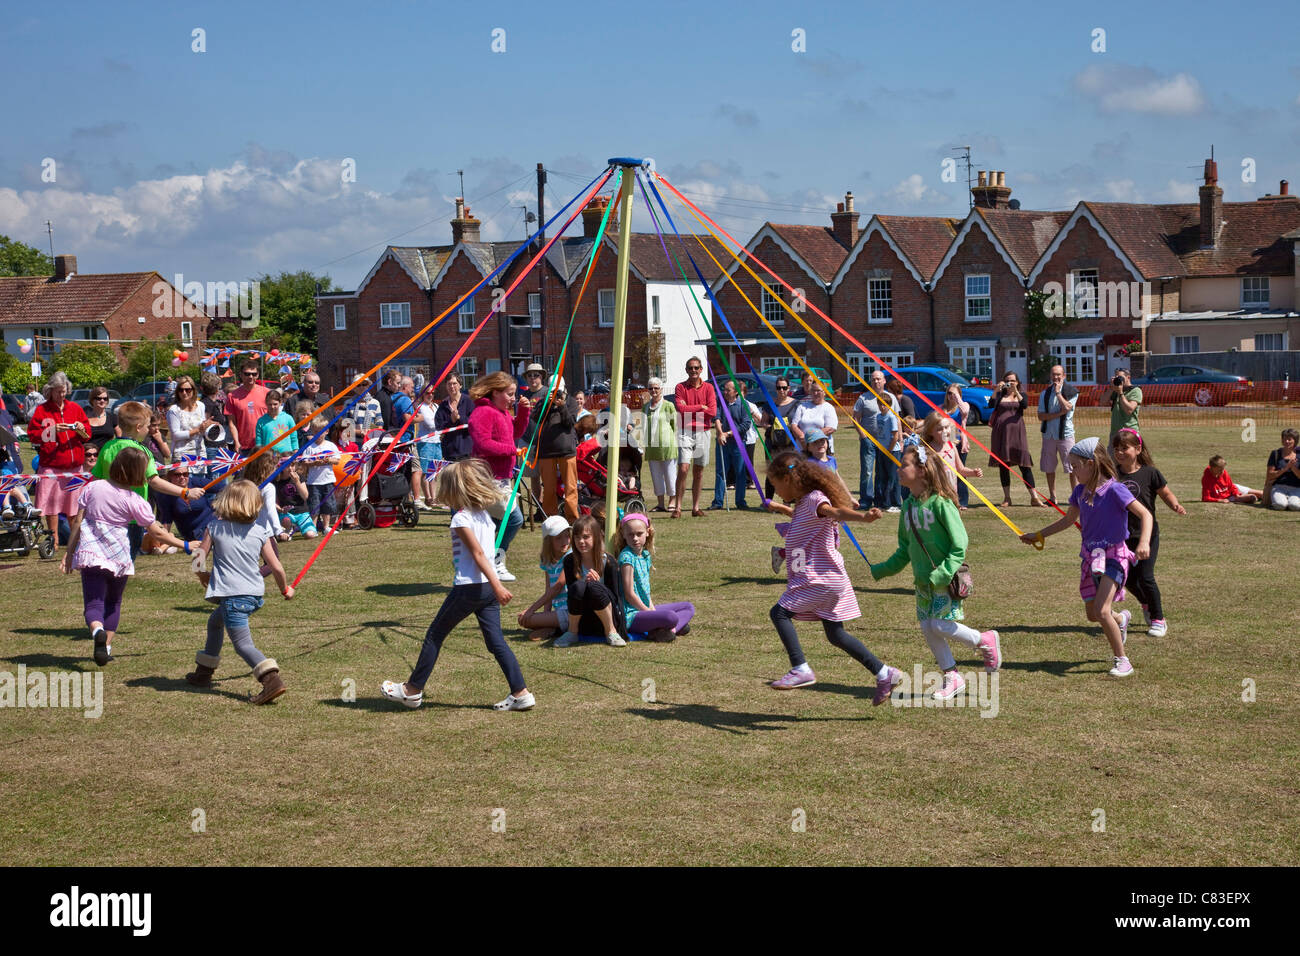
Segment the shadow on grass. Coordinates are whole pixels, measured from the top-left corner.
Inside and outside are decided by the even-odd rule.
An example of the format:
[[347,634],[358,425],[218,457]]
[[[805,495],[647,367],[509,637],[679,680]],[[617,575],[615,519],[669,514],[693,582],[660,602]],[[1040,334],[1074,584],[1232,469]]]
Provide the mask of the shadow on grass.
[[[130,679],[124,682],[128,687],[144,687],[164,692],[183,692],[197,694],[216,694],[243,702],[247,700],[247,694],[230,691],[217,686],[222,680],[217,681],[209,687],[203,688],[192,686],[183,678],[178,678],[152,675],[144,677]],[[228,677],[223,680],[242,679],[244,675]]]
[[789,729],[788,724],[811,722],[851,721],[870,720],[868,716],[848,718],[828,718],[804,717],[786,714],[769,714],[729,711],[705,704],[674,704],[662,702],[655,708],[629,708],[626,713],[652,720],[687,722],[737,735],[758,731],[776,731]]
[[414,582],[412,583],[384,583],[369,586],[364,590],[387,597],[411,597],[450,593],[450,588],[444,585]]
[[64,637],[74,640],[84,640],[89,641],[90,637],[88,629],[84,627],[63,628],[33,627],[31,628],[14,628],[12,633],[36,636],[57,637]]
[[172,609],[178,612],[188,612],[206,615],[210,615],[215,605],[207,603],[202,604],[195,604],[183,606],[177,606]]
[[1081,671],[1078,670],[1086,665],[1102,663],[1101,659],[1080,661],[1002,661],[1000,670],[1004,671],[1008,670],[1034,672],[1044,672],[1060,677],[1064,677]]
[[[1014,626],[1000,626],[998,630],[1000,634],[1010,634],[1021,633],[1032,634],[1079,635],[1083,629],[1079,626],[1065,625],[1056,626],[1042,625],[1024,625]],[[1097,630],[1100,631],[1100,625],[1097,625]]]
[[3,658],[7,662],[24,665],[31,668],[55,667],[66,670],[85,671],[99,670],[88,657],[66,657],[47,654],[28,654]]
[[868,686],[853,686],[834,683],[819,682],[800,689],[804,690],[837,693],[843,694],[860,699],[870,699],[874,697],[874,685]]
[[778,585],[783,586],[784,583],[783,578],[777,575],[772,575],[760,577],[746,577],[726,575],[721,577],[719,586],[726,586],[734,584],[745,584]]
[[397,713],[410,710],[426,710],[432,708],[482,710],[492,711],[492,704],[461,704],[424,700],[420,708],[409,708],[381,696],[360,698],[352,703],[338,698],[331,698],[319,700],[323,705],[340,709],[352,709],[377,713]]

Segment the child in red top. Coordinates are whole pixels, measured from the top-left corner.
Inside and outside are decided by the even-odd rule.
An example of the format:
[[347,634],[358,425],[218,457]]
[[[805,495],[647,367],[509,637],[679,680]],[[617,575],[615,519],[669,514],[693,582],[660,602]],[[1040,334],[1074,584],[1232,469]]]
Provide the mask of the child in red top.
[[1209,464],[1202,476],[1202,502],[1225,502],[1251,505],[1263,501],[1263,492],[1236,484],[1226,470],[1226,459],[1219,455],[1215,455],[1209,460]]

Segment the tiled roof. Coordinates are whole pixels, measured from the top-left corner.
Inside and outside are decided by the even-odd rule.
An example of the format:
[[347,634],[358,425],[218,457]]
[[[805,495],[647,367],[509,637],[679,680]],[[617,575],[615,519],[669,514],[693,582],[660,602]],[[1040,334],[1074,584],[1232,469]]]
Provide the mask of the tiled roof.
[[[658,233],[631,233],[630,238],[629,259],[632,266],[645,280],[654,282],[681,281],[682,271],[691,282],[698,281],[691,263],[692,258],[707,282],[711,284],[721,273],[714,263],[715,258],[725,268],[734,260],[723,244],[709,235],[683,234],[680,244],[675,236],[665,236],[662,244]],[[610,236],[613,246],[617,251],[617,236]],[[677,260],[676,264],[665,253],[665,247]],[[713,258],[701,248],[701,242],[709,250]],[[679,273],[677,262],[682,267]]]
[[1151,205],[1089,202],[1084,204],[1147,279],[1165,275],[1199,277],[1253,275],[1290,275],[1295,271],[1290,234],[1300,228],[1300,197],[1296,198],[1222,204],[1223,223],[1213,249],[1200,249],[1200,204]]
[[768,223],[767,227],[771,229],[810,266],[823,283],[829,283],[850,251],[838,241],[829,227]]
[[0,277],[0,326],[74,324],[95,325],[114,313],[145,283],[162,279],[156,272],[141,272],[97,275],[77,274],[64,281],[56,281],[51,277]]
[[[481,272],[485,275],[491,274],[519,248],[521,242],[464,242],[463,246],[466,252],[476,264]],[[522,259],[523,263],[527,263],[527,259]]]
[[931,280],[961,225],[962,220],[942,217],[882,216],[875,217],[925,281]]
[[974,211],[985,223],[1017,265],[1022,276],[1028,275],[1070,216],[1070,211],[1053,212],[975,207]]
[[562,237],[555,242],[547,252],[547,258],[566,283],[571,281],[577,271],[582,268],[594,239],[583,237]]
[[431,286],[433,279],[441,269],[453,246],[419,247],[400,247],[390,246],[389,249],[410,274],[416,278],[422,288],[427,290]]

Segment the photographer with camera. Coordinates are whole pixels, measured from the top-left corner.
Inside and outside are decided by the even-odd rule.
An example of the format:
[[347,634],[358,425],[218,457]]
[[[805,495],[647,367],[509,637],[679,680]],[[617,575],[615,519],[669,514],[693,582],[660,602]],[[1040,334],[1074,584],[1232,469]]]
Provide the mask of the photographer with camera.
[[990,467],[998,467],[1003,494],[1002,508],[1011,506],[1009,466],[1018,466],[1023,480],[1029,490],[1030,504],[1035,507],[1044,507],[1036,491],[1026,429],[1023,416],[1027,406],[1027,398],[1021,391],[1018,376],[1013,372],[1007,372],[993,395],[993,405],[990,421],[992,435]]
[[544,370],[529,368],[530,386],[536,378],[538,387],[526,396],[535,401],[539,413],[545,403],[545,414],[538,423],[537,446],[537,476],[541,483],[543,512],[548,516],[559,513],[558,484],[562,480],[565,490],[565,512],[570,524],[579,517],[576,465],[576,445],[575,426],[577,414],[576,402],[566,394],[564,381],[557,373],[551,377],[551,386],[554,390],[547,405],[545,402],[545,388],[541,387]]
[[1118,368],[1108,388],[1111,409],[1110,432],[1111,440],[1123,428],[1139,429],[1139,410],[1143,397],[1141,389],[1132,385],[1129,370],[1125,368]]

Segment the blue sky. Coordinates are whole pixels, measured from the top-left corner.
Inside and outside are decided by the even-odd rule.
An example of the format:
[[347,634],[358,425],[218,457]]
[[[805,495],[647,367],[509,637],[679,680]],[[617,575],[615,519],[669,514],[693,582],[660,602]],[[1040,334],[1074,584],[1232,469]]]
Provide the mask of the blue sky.
[[[521,204],[535,210],[534,164],[546,163],[551,213],[614,155],[650,155],[664,174],[743,240],[767,221],[828,224],[832,206],[851,188],[864,224],[871,213],[965,215],[965,182],[943,182],[941,162],[956,144],[971,143],[976,165],[1002,171],[1024,208],[1067,209],[1080,199],[1153,202],[1194,201],[1201,163],[1214,143],[1227,200],[1245,200],[1300,178],[1300,54],[1287,39],[1292,8],[1279,3],[1095,3],[1085,12],[1030,3],[816,4],[375,3],[320,1],[309,7],[280,3],[31,5],[0,25],[0,74],[11,93],[0,151],[0,232],[47,249],[46,219],[54,221],[56,251],[77,253],[81,272],[153,270],[220,282],[285,269],[311,268],[352,289],[387,243],[447,243],[458,168],[485,239],[523,238]],[[356,160],[356,183],[340,181],[346,159]],[[205,30],[206,53],[192,52],[195,28]],[[1245,158],[1253,159],[1257,182],[1240,179]],[[54,159],[55,182],[41,180],[44,159]],[[505,53],[490,49],[497,28],[505,31]],[[794,30],[804,30],[806,52],[792,50]],[[1105,30],[1105,52],[1092,51],[1096,28]]]

